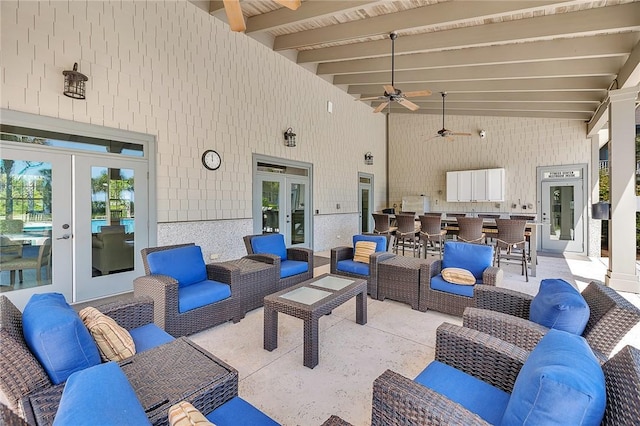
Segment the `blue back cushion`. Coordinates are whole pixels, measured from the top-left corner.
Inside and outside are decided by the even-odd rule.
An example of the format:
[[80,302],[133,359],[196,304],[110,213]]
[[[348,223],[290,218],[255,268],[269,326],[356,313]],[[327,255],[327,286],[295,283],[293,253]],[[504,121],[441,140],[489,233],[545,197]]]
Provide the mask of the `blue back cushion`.
[[376,243],[376,248],[375,252],[382,252],[387,250],[387,237],[380,235],[353,235],[353,247],[355,247],[358,241],[368,241]]
[[203,258],[200,246],[189,246],[153,252],[147,255],[147,261],[151,274],[158,274],[170,276],[178,281],[180,287],[187,286],[207,279],[206,267]]
[[149,425],[150,423],[142,406],[124,373],[114,361],[89,368],[71,375],[65,385],[62,396],[54,421],[54,426],[78,425],[95,425],[108,426],[131,425]]
[[600,425],[606,405],[605,382],[604,375],[599,363],[586,341],[580,336],[562,331],[551,329],[541,340],[528,357],[517,378],[501,424],[506,425],[543,425],[552,424],[575,425]]
[[222,405],[206,416],[209,421],[217,425],[250,426],[278,426],[279,424],[249,403],[240,397],[236,396]]
[[563,330],[575,334],[581,335],[589,319],[590,313],[590,309],[587,303],[581,294],[571,284],[564,280],[560,279],[545,279],[541,281],[539,290],[537,294],[533,299],[530,306],[530,320],[546,327]]
[[452,267],[465,269],[471,272],[477,280],[482,280],[483,273],[486,268],[492,266],[493,260],[493,246],[458,242],[446,242],[444,246],[444,251],[442,261],[442,269]]
[[433,361],[416,377],[414,381],[443,395],[466,408],[479,416],[490,424],[498,424],[502,418],[510,397],[508,393],[470,375],[438,361]]
[[24,338],[30,349],[42,365],[53,383],[58,384],[64,382],[72,373],[101,363],[101,358],[94,340],[78,315],[67,303],[63,295],[59,293],[46,293],[44,294],[35,294],[31,297],[24,310],[22,318]]
[[251,238],[251,244],[254,254],[271,254],[279,256],[283,260],[287,260],[287,252],[283,234],[267,234]]

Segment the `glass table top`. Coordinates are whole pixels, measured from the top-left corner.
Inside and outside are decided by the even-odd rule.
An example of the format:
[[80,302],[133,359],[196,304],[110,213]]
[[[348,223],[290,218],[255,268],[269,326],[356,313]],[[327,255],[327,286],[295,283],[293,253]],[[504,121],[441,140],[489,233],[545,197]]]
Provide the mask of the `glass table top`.
[[316,287],[320,287],[325,288],[332,290],[340,290],[355,282],[356,281],[345,278],[342,278],[334,276],[326,276],[310,284]]
[[286,293],[280,296],[281,297],[302,304],[311,305],[319,301],[332,294],[332,293],[327,291],[306,287],[301,287]]

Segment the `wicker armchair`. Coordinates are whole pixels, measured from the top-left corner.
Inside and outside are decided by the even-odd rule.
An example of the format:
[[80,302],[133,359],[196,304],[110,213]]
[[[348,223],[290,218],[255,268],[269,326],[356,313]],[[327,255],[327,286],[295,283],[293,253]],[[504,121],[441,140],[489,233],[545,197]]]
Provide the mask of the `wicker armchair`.
[[168,333],[175,337],[189,335],[231,320],[237,323],[245,316],[240,304],[239,291],[237,283],[231,281],[226,267],[214,263],[206,265],[206,279],[229,285],[231,296],[216,302],[181,312],[179,308],[179,282],[173,277],[166,275],[154,274],[149,265],[148,258],[151,253],[196,245],[192,243],[141,249],[141,253],[146,276],[134,278],[134,296],[150,296],[154,301],[154,322]]
[[379,238],[386,238],[386,245],[384,250],[378,250],[370,256],[368,265],[364,264],[359,265],[364,269],[366,265],[367,275],[357,273],[351,268],[347,268],[348,270],[339,267],[338,263],[342,261],[351,261],[354,257],[354,247],[341,246],[331,249],[331,254],[330,273],[354,278],[367,280],[367,292],[373,298],[377,298],[378,292],[378,266],[381,261],[391,258],[395,255],[387,251],[389,245],[390,235],[354,235],[353,239],[355,245],[355,242],[364,240],[375,241]]
[[[466,254],[456,255],[460,248],[467,250],[482,252],[486,260],[482,274],[482,279],[478,280],[478,284],[483,284],[486,286],[495,286],[501,283],[503,276],[503,272],[499,268],[491,266],[491,260],[493,255],[491,246],[456,242],[445,242],[444,249],[443,259],[437,259],[430,263],[428,274],[421,274],[420,278],[421,282],[421,289],[424,289],[424,297],[421,293],[420,297],[427,309],[432,309],[441,312],[459,316],[461,317],[466,307],[474,306],[473,294],[477,285],[472,287],[466,286],[466,290],[471,288],[471,293],[468,295],[457,294],[453,292],[434,288],[433,284],[440,276],[443,268],[450,266],[467,269],[465,264],[458,261],[459,258],[464,258]],[[456,254],[454,260],[449,260],[454,256],[448,257],[448,251],[452,254]],[[477,256],[470,257],[466,256],[469,259],[476,259]]]
[[246,258],[266,263],[275,265],[277,270],[276,274],[279,279],[276,292],[312,278],[314,269],[313,262],[313,250],[305,248],[295,247],[286,248],[286,252],[287,260],[291,260],[301,262],[306,262],[308,266],[306,272],[301,273],[286,277],[282,277],[281,270],[281,257],[278,255],[267,253],[256,254],[253,249],[252,240],[258,237],[262,237],[268,234],[246,235],[243,238],[248,255],[247,254]]
[[[373,382],[372,426],[416,425],[489,425],[476,414],[441,394],[393,371],[387,370]],[[514,345],[478,331],[445,323],[438,327],[435,359],[483,381],[506,392],[511,393],[517,376],[528,357],[528,353]],[[640,413],[640,350],[631,346],[627,346],[603,365],[607,395],[607,402],[602,425],[628,425],[637,424]]]
[[[463,325],[487,333],[525,349],[530,352],[549,329],[529,320],[529,309],[533,296],[508,289],[482,285],[475,287],[474,300],[476,308],[468,308],[463,315]],[[614,290],[597,281],[592,281],[581,293],[590,308],[590,317],[582,334],[601,361],[606,360],[620,340],[640,321],[640,310]]]

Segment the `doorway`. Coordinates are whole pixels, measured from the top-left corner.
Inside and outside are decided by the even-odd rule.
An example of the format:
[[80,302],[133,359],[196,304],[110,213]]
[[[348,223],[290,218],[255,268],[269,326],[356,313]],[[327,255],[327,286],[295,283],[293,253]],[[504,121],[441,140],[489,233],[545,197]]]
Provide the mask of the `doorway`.
[[254,233],[280,233],[284,235],[286,244],[289,248],[293,246],[312,248],[312,232],[311,179],[312,169],[310,164],[258,156],[254,156],[253,211]]
[[373,175],[360,172],[358,174],[358,190],[359,222],[359,231],[361,234],[371,232],[374,228],[372,212],[373,214]]
[[[0,229],[2,262],[0,268],[0,292],[7,295],[16,305],[22,307],[34,293],[59,292],[71,303],[131,291],[133,279],[144,273],[138,251],[153,242],[149,232],[156,217],[149,212],[155,208],[150,205],[148,159],[151,136],[20,113],[3,111],[0,136],[2,149],[0,156]],[[78,132],[69,133],[70,127]]]
[[586,218],[585,201],[586,197],[584,179],[587,165],[574,165],[572,166],[544,167],[538,168],[539,183],[540,217],[542,224],[540,235],[541,250],[552,252],[563,252],[586,253],[585,241],[586,229]]

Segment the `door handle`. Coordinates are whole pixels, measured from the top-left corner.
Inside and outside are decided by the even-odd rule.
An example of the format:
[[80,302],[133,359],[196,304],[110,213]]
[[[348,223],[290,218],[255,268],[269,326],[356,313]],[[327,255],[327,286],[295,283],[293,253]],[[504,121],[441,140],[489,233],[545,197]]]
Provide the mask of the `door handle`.
[[69,234],[64,234],[60,237],[55,239],[60,240],[65,239],[65,240],[70,238],[72,236]]

